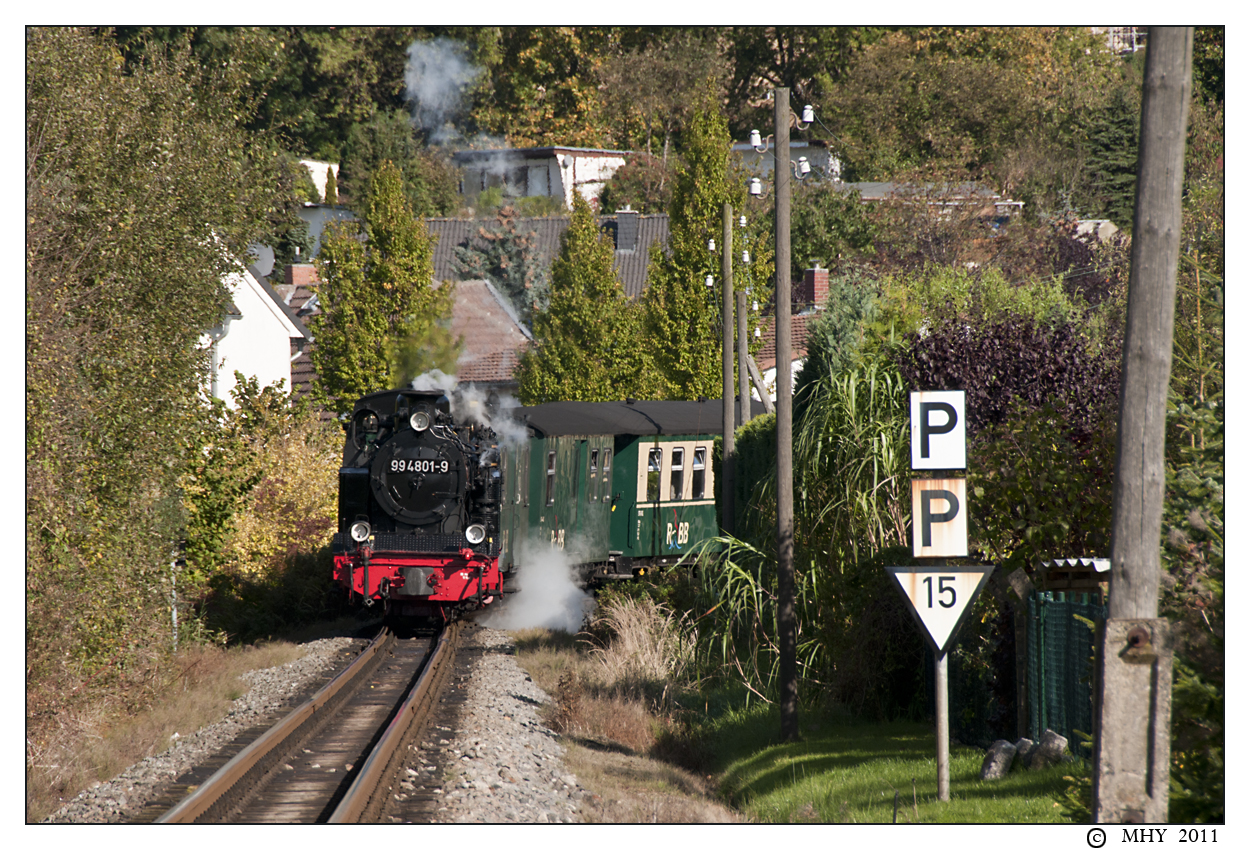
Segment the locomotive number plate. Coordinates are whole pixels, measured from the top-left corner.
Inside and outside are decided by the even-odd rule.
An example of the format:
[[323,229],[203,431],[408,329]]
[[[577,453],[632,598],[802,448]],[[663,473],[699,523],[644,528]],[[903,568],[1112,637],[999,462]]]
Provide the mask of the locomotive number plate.
[[445,460],[400,459],[391,459],[390,466],[390,472],[442,473],[448,473],[450,464]]

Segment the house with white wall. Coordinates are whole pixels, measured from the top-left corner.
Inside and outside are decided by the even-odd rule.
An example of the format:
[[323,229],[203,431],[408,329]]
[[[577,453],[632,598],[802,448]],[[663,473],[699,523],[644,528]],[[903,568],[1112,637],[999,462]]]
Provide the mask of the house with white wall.
[[326,195],[328,179],[328,172],[333,171],[337,185],[339,173],[339,164],[308,159],[304,159],[299,162],[306,168],[317,190],[320,201],[324,203],[326,199]]
[[606,183],[625,162],[629,152],[622,151],[565,147],[541,147],[521,149],[465,150],[453,154],[453,164],[462,169],[461,194],[472,197],[489,188],[500,187],[505,198],[536,197],[559,197],[566,208],[572,209],[574,191],[579,192],[593,206]]
[[277,295],[254,266],[240,266],[223,280],[230,294],[231,302],[226,318],[203,339],[202,343],[211,349],[209,392],[213,397],[222,399],[230,407],[235,407],[230,393],[236,385],[235,371],[254,378],[262,388],[279,381],[288,394],[292,388],[291,373],[292,349],[301,347],[311,336],[294,313]]

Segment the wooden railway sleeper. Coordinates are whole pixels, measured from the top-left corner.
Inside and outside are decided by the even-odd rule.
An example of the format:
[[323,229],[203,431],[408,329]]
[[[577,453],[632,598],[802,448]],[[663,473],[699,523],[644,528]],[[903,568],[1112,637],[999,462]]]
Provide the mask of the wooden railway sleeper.
[[356,660],[308,699],[224,765],[192,793],[154,822],[159,823],[206,823],[222,821],[305,741],[328,721],[353,691],[351,685],[371,675],[397,640],[392,632],[384,630]]
[[401,766],[407,747],[424,726],[453,669],[462,626],[462,621],[456,621],[446,627],[419,678],[360,769],[357,777],[328,819],[327,823],[355,823],[378,822],[389,800],[390,781]]

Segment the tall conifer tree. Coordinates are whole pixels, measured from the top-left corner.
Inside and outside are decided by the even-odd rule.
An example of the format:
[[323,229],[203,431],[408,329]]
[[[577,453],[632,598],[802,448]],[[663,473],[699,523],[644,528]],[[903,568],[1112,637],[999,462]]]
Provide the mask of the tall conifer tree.
[[[745,175],[737,174],[730,161],[732,140],[724,117],[711,87],[707,86],[687,131],[683,165],[676,178],[670,210],[670,235],[667,254],[657,246],[652,248],[648,288],[643,300],[646,339],[669,399],[721,398],[721,393],[720,277],[723,205],[730,202],[736,214],[744,210],[746,199]],[[764,305],[771,290],[771,253],[765,244],[748,245],[749,238],[741,228],[734,228],[733,256],[736,260],[746,248],[753,259],[750,265],[735,271],[735,288],[753,287],[752,299]],[[714,287],[706,287],[706,275],[713,275]],[[758,322],[757,312],[750,317],[751,330]],[[709,239],[715,243],[715,250],[709,250]]]
[[520,398],[526,405],[554,401],[609,401],[632,397],[649,398],[657,396],[654,368],[647,362],[646,346],[640,344],[641,309],[627,299],[613,269],[614,251],[612,243],[600,232],[590,206],[575,192],[572,221],[563,236],[561,251],[552,264],[550,302],[547,310],[534,314],[535,346],[524,354],[519,368]]
[[328,408],[347,413],[359,396],[405,383],[431,367],[451,372],[455,362],[455,345],[444,325],[450,314],[453,287],[433,290],[433,247],[424,222],[415,218],[403,190],[402,176],[398,168],[387,161],[374,173],[364,226],[354,222],[328,228],[317,263],[320,280],[318,294],[323,312],[311,321],[316,344],[310,355],[318,374],[320,392]]

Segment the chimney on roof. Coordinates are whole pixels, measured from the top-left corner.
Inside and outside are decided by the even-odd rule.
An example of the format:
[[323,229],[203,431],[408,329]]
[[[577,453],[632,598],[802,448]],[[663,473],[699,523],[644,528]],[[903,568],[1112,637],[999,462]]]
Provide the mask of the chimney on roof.
[[811,304],[821,307],[827,299],[829,288],[829,273],[828,269],[817,268],[805,270],[802,284],[798,289],[796,301],[806,304]]
[[319,282],[315,265],[306,263],[297,263],[286,266],[285,275],[285,283],[289,285],[311,287],[316,286]]
[[633,251],[637,248],[639,213],[630,209],[628,204],[622,209],[615,212],[617,220],[616,243],[616,251]]

